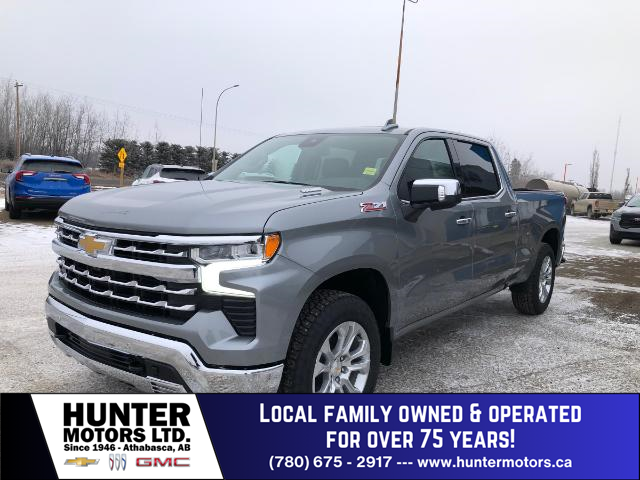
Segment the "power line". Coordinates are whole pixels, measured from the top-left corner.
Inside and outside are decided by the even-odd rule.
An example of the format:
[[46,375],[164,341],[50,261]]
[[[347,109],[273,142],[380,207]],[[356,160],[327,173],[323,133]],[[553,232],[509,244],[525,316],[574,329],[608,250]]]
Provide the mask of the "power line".
[[[158,111],[146,108],[122,103],[98,97],[76,93],[69,91],[40,84],[32,82],[24,82],[25,86],[29,86],[46,91],[55,91],[67,95],[82,99],[89,99],[95,102],[110,105],[116,106],[121,108],[156,117],[160,116],[196,125],[200,124],[199,120],[170,113]],[[241,129],[219,126],[222,130],[243,135],[252,136],[265,137],[269,135],[264,133]],[[6,77],[0,75],[0,79],[11,82],[13,79]],[[213,127],[215,123],[203,122],[203,125]]]

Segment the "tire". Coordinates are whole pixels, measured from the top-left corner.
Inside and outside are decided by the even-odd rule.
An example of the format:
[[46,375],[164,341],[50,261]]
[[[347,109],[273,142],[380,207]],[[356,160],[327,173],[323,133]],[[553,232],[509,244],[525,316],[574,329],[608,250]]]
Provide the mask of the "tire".
[[594,216],[593,211],[591,206],[590,205],[587,209],[587,217],[590,219],[594,219]]
[[[524,282],[511,287],[512,299],[515,308],[521,313],[527,315],[538,315],[543,313],[547,308],[552,297],[555,280],[555,256],[553,250],[550,245],[543,243],[538,253],[535,265],[528,279]],[[542,293],[543,288],[547,291],[544,297]],[[542,282],[543,275],[546,280],[544,284]]]
[[571,216],[576,216],[575,210],[575,206],[573,205],[571,205],[570,210],[570,212],[569,212]]
[[22,214],[22,213],[21,209],[15,207],[11,204],[8,204],[8,208],[6,203],[7,201],[5,198],[5,209],[9,210],[9,215],[10,219],[20,219]]
[[[284,393],[341,393],[335,391],[371,393],[375,389],[380,363],[380,336],[375,316],[367,304],[360,298],[342,291],[330,290],[319,290],[314,292],[302,309],[291,339],[285,363],[282,382],[280,390]],[[339,339],[353,337],[346,350],[342,350],[343,355],[335,355],[340,351],[338,343]],[[367,356],[369,360],[368,373],[365,373]],[[359,354],[351,359],[346,358],[357,352]],[[368,342],[369,354],[365,354]]]
[[616,234],[612,226],[610,226],[610,232],[609,239],[611,244],[619,245],[622,241],[622,238]]

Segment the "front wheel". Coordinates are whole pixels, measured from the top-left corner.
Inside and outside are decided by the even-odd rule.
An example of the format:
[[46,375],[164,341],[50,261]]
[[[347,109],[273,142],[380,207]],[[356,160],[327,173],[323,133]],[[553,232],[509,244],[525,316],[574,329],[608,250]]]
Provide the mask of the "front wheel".
[[610,228],[610,232],[609,239],[611,244],[615,244],[616,245],[621,244],[622,240],[622,239],[615,231],[611,225]]
[[318,290],[312,295],[303,308],[294,331],[285,362],[281,391],[287,393],[369,393],[374,390],[378,374],[380,359],[380,337],[375,317],[368,305],[360,298],[342,291],[330,290]]
[[524,282],[511,287],[512,299],[515,308],[521,313],[528,315],[538,315],[543,313],[547,308],[550,302],[554,288],[555,278],[555,256],[553,250],[547,243],[541,245],[535,265],[528,279]]

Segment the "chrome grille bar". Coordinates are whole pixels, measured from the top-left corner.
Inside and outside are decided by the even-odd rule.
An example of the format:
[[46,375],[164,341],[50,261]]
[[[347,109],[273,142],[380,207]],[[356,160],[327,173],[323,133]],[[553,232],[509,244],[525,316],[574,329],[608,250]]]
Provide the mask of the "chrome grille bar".
[[89,284],[82,284],[78,282],[76,278],[70,278],[66,272],[59,272],[59,277],[68,283],[98,296],[107,297],[127,302],[171,310],[180,311],[195,311],[197,305],[185,305],[177,306],[169,305],[167,301],[148,302],[143,300],[138,296],[134,296],[126,297],[114,294],[112,290],[107,290],[103,291],[95,289]]
[[119,251],[135,253],[140,254],[154,255],[158,255],[170,257],[188,257],[188,252],[187,250],[180,252],[169,252],[163,249],[147,250],[139,249],[134,246],[122,247],[115,246],[113,251]]
[[130,287],[154,292],[181,295],[194,295],[196,291],[196,288],[190,288],[178,290],[169,289],[164,285],[160,284],[152,287],[141,285],[138,281],[134,280],[127,282],[122,282],[112,279],[110,275],[105,275],[100,277],[89,274],[89,269],[83,270],[79,270],[74,266],[69,266],[65,264],[64,260],[58,258],[57,263],[64,269],[91,280],[105,282],[125,287]]

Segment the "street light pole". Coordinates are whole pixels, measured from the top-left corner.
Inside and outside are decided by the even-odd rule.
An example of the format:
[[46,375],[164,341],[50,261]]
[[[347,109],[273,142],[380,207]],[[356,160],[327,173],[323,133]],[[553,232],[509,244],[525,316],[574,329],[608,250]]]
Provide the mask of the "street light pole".
[[19,160],[21,152],[20,149],[20,111],[19,92],[19,88],[24,86],[16,81],[14,86],[16,90],[16,136],[15,140],[16,144],[16,158]]
[[609,192],[613,194],[612,188],[614,179],[615,167],[616,159],[617,155],[619,138],[620,132],[621,116],[619,116],[616,139],[613,158],[612,175],[611,173],[610,187]]
[[[397,70],[394,102],[393,115],[391,120],[391,124],[397,124],[397,108],[399,91],[400,77],[402,56],[403,40],[404,22],[405,18],[406,0],[403,0],[402,16],[400,37],[397,64]],[[417,3],[419,0],[408,0],[412,3]]]
[[565,182],[566,181],[567,167],[573,164],[571,163],[565,163],[564,165],[564,169],[563,182]]
[[214,124],[214,138],[213,149],[212,170],[214,173],[217,169],[217,154],[216,150],[217,132],[217,128],[218,108],[220,99],[225,92],[233,88],[239,87],[239,84],[231,86],[226,88],[227,89],[222,90],[217,99],[216,106]]

